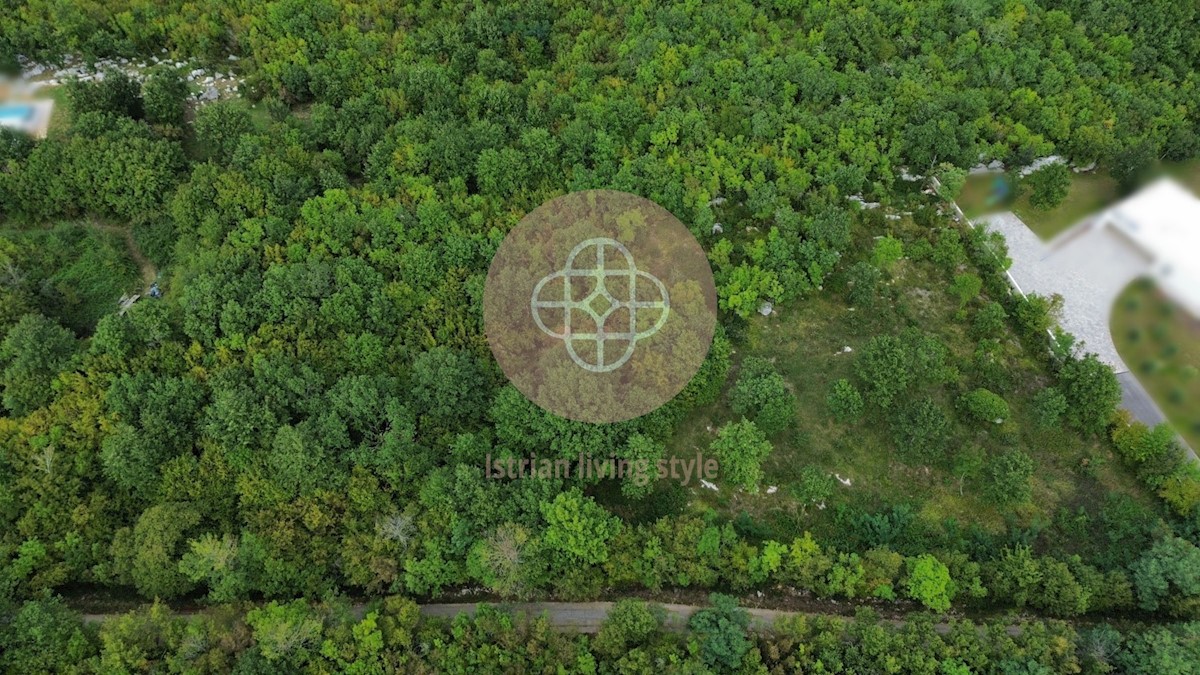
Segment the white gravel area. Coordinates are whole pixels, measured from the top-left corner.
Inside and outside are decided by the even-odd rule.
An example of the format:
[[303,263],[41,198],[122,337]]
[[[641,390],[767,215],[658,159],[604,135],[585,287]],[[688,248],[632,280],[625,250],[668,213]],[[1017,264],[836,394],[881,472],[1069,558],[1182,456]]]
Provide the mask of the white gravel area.
[[1095,227],[1092,222],[1085,222],[1056,238],[1048,247],[1014,213],[1006,212],[986,216],[977,222],[1002,233],[1006,238],[1013,263],[1009,273],[1024,292],[1048,296],[1058,293],[1065,299],[1060,323],[1063,328],[1077,337],[1086,352],[1094,352],[1118,373],[1128,371],[1113,342],[1109,328],[1109,318],[1114,303],[1122,290],[1134,280],[1149,273],[1151,261],[1121,234],[1109,228]]

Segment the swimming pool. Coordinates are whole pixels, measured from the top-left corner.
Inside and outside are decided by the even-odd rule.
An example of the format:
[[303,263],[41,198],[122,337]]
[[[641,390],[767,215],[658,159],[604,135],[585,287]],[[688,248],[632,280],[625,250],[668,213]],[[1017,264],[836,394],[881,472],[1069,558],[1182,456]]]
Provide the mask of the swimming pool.
[[0,122],[14,123],[28,121],[33,115],[34,110],[33,106],[21,104],[22,105],[0,105]]

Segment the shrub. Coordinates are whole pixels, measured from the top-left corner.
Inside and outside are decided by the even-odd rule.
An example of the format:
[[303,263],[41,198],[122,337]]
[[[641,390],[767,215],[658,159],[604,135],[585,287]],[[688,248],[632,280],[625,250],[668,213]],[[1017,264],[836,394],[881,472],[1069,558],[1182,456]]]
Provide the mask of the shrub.
[[1063,394],[1056,387],[1047,387],[1038,392],[1033,398],[1034,415],[1036,423],[1041,429],[1047,429],[1055,427],[1067,410],[1068,404]]
[[793,426],[795,419],[795,398],[789,390],[783,378],[768,360],[757,357],[750,357],[743,362],[740,375],[731,393],[731,407],[735,414],[751,419],[765,434],[772,436],[782,432]]
[[1009,406],[1002,397],[984,388],[978,388],[961,396],[958,401],[959,408],[967,416],[977,421],[999,423],[1008,418],[1009,414]]
[[857,421],[862,415],[864,408],[863,397],[856,387],[848,380],[844,378],[835,381],[826,397],[826,403],[835,419],[840,422],[846,423]]

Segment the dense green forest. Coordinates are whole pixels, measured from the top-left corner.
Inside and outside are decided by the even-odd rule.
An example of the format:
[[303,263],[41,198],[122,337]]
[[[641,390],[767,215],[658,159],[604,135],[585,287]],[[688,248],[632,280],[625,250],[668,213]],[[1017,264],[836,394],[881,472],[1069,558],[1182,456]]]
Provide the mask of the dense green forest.
[[[1162,622],[1200,618],[1200,475],[1166,430],[1126,424],[1112,371],[1053,329],[1054,300],[1010,293],[1003,240],[948,219],[942,202],[969,166],[998,159],[1015,168],[1054,152],[1127,182],[1155,163],[1200,154],[1200,46],[1195,2],[1056,0],[613,2],[408,3],[308,1],[8,3],[0,17],[0,63],[162,55],[237,71],[242,96],[194,107],[181,73],[169,68],[64,85],[68,119],[39,142],[0,131],[0,589],[9,647],[121,660],[151,633],[155,652],[109,668],[268,672],[261,659],[329,672],[359,658],[416,669],[467,671],[476,658],[504,658],[513,671],[570,663],[583,672],[734,669],[709,657],[704,637],[677,638],[650,624],[620,644],[520,630],[493,616],[449,628],[414,626],[411,605],[397,598],[361,624],[293,599],[401,594],[420,600],[468,587],[502,598],[592,599],[682,588],[869,603],[898,608]],[[654,200],[683,221],[707,250],[717,283],[721,325],[703,369],[673,402],[639,419],[605,426],[571,422],[544,412],[506,383],[483,338],[481,300],[488,263],[506,233],[536,205],[569,191],[619,189]],[[1169,658],[1196,626],[1157,627],[1124,642],[1110,632],[1102,665],[1066,624],[1028,624],[1033,646],[960,630],[954,653],[930,643],[927,622],[894,633],[864,626],[796,625],[739,652],[737,664],[784,671],[820,660],[829,672],[873,670],[884,652],[924,662],[878,667],[896,672],[1076,672],[1085,661],[1096,673]],[[484,479],[484,457],[689,457],[700,449],[721,459],[718,492],[670,481]],[[49,596],[85,588],[222,605],[226,624],[178,623],[158,609],[85,631]],[[118,312],[117,300],[152,266],[163,294]],[[906,173],[944,178],[941,196],[900,178]],[[268,637],[308,631],[273,657]],[[643,662],[617,663],[635,642]],[[243,616],[240,601],[274,602]]]

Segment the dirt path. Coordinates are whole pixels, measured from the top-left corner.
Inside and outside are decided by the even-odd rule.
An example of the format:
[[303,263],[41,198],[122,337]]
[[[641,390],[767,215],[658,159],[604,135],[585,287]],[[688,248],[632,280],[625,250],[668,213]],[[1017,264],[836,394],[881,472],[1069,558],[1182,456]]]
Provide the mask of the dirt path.
[[[514,616],[522,616],[527,620],[544,615],[554,629],[590,634],[596,633],[614,606],[615,602],[535,602],[531,603],[488,603]],[[853,620],[842,615],[743,607],[750,616],[752,629],[763,631],[770,630],[780,619],[804,616],[809,617],[823,616],[848,621]],[[419,605],[420,615],[426,619],[450,620],[462,613],[474,617],[482,603],[433,603]],[[664,603],[657,603],[666,613],[664,629],[675,632],[683,632],[693,614],[705,608],[701,606]],[[90,623],[99,623],[122,615],[118,613],[105,614],[91,613],[82,615],[83,621]],[[951,624],[946,622],[934,623],[934,630],[942,636],[951,632]],[[365,614],[367,605],[360,603],[352,606],[351,614],[360,620]],[[203,609],[175,610],[176,614],[187,616],[203,613]],[[879,619],[885,623],[898,627],[904,626],[905,621],[898,619]],[[1022,632],[1021,626],[1009,625],[1006,630],[1009,635],[1016,636]]]
[[106,224],[93,221],[88,221],[87,226],[100,231],[116,234],[124,239],[129,256],[137,266],[143,283],[142,293],[146,293],[158,277],[158,271],[156,267],[142,252],[134,239],[131,227]]

